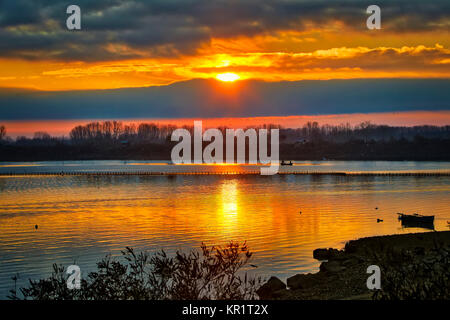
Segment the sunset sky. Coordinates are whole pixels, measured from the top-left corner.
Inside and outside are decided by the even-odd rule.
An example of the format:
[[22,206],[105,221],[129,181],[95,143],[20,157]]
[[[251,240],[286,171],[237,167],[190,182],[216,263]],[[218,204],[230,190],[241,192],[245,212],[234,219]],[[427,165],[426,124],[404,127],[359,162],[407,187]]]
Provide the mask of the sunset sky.
[[[313,0],[240,0],[162,0],[142,1],[120,0],[78,0],[70,3],[81,7],[81,31],[69,31],[66,27],[66,9],[69,3],[65,1],[50,1],[2,0],[0,7],[0,120],[9,101],[3,94],[17,88],[44,91],[66,91],[161,86],[194,79],[259,80],[270,82],[312,80],[375,78],[405,79],[410,78],[450,80],[450,1],[444,0],[376,1],[381,9],[381,30],[368,30],[366,25],[368,1],[346,0],[337,1]],[[442,102],[438,110],[450,110],[448,100]],[[301,115],[303,110],[299,110],[285,115]],[[148,118],[155,117],[149,106]],[[443,88],[449,88],[449,82],[443,82]],[[233,116],[248,116],[236,112]],[[379,111],[398,111],[384,110],[382,105]],[[93,118],[87,114],[82,118]],[[425,107],[416,109],[431,110]]]

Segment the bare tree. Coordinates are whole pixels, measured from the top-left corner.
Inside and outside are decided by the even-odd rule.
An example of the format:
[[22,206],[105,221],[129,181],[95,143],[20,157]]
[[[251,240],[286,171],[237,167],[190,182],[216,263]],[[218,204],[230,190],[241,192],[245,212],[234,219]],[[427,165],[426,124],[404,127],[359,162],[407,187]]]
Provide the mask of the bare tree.
[[1,125],[0,128],[0,140],[2,140],[6,135],[6,129],[4,125]]
[[34,133],[34,139],[43,140],[49,140],[51,137],[49,133],[43,131],[39,131]]

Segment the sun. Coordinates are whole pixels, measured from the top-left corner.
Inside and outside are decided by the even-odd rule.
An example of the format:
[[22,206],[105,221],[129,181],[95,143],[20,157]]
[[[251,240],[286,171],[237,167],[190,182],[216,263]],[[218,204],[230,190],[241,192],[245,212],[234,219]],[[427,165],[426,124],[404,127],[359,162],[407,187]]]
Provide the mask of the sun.
[[229,82],[233,82],[241,78],[240,77],[240,76],[234,73],[224,73],[216,75],[216,79],[221,80],[219,81]]

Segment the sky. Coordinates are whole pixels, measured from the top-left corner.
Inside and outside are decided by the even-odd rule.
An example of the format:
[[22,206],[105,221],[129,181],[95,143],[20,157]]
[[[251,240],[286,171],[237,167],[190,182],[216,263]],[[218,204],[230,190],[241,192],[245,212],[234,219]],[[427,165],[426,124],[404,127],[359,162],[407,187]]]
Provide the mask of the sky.
[[[68,2],[44,0],[0,0],[0,120],[35,119],[37,111],[29,113],[31,103],[36,102],[42,112],[41,118],[55,118],[54,106],[46,106],[45,95],[36,92],[50,92],[54,98],[62,91],[72,93],[73,98],[66,108],[74,108],[78,94],[94,90],[101,94],[117,89],[136,88],[167,86],[171,88],[176,84],[197,79],[237,79],[228,85],[239,87],[245,92],[244,84],[268,82],[285,93],[289,82],[298,83],[305,80],[315,80],[326,83],[330,80],[347,80],[350,86],[362,79],[375,79],[396,86],[400,80],[420,79],[425,84],[420,95],[431,102],[422,106],[405,104],[399,109],[394,106],[399,104],[397,94],[386,95],[378,107],[371,105],[366,108],[364,97],[359,110],[343,110],[337,113],[449,110],[448,97],[442,94],[437,102],[433,81],[439,79],[439,90],[449,91],[450,65],[450,2],[446,0],[383,0],[376,3],[381,9],[381,30],[369,30],[366,26],[366,9],[374,1],[354,0],[162,0],[143,1],[121,0],[78,0],[70,2],[81,7],[81,30],[67,30],[66,23]],[[160,104],[159,108],[168,109],[166,116],[153,105],[148,105],[148,111],[138,117],[199,117],[196,113],[187,112],[197,100],[184,100],[186,111],[170,113],[171,105]],[[205,117],[250,117],[256,106],[239,105],[237,109],[225,104],[231,112],[205,112]],[[109,116],[95,109],[95,98],[88,102],[84,100],[78,103],[92,105],[92,112],[87,111],[80,115],[76,110],[63,117],[94,118]],[[306,103],[300,103],[300,108],[277,106],[274,116],[312,114],[302,108]],[[308,105],[317,114],[336,113],[326,107]],[[11,94],[28,101],[21,106],[12,103]],[[348,104],[345,96],[336,101],[335,110]],[[372,86],[354,89],[370,93]],[[263,112],[256,112],[253,116],[271,116]],[[415,84],[404,92],[416,92]],[[134,114],[124,114],[123,118],[135,118]],[[329,91],[317,93],[326,97]],[[12,104],[17,112],[10,111]],[[147,100],[141,96],[141,104]],[[228,102],[233,101],[231,93]]]

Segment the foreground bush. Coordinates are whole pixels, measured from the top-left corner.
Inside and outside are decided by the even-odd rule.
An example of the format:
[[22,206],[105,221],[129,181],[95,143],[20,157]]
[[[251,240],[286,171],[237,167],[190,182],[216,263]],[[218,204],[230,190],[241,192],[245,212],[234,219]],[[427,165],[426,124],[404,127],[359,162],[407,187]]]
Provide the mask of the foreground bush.
[[151,256],[145,252],[135,253],[133,249],[128,247],[122,252],[125,262],[123,263],[108,256],[97,264],[97,271],[89,273],[87,277],[81,280],[81,288],[71,290],[67,288],[67,281],[68,275],[63,266],[53,265],[53,272],[49,278],[36,281],[30,280],[29,287],[10,291],[9,299],[20,299],[20,294],[26,299],[49,300],[136,300],[187,299],[191,300],[210,299],[253,299],[257,298],[256,291],[261,284],[261,278],[248,279],[246,274],[242,277],[237,274],[249,261],[252,255],[245,242],[242,246],[238,243],[230,242],[226,247],[208,247],[202,243],[201,252],[193,250],[188,253],[179,252],[173,257],[169,257],[163,250]]
[[388,270],[382,278],[382,289],[376,291],[373,298],[377,300],[396,300],[403,299],[434,300],[448,300],[450,297],[450,266],[449,247],[436,244],[434,249],[426,254],[408,251],[402,253],[401,261],[392,258],[382,263],[382,270]]

